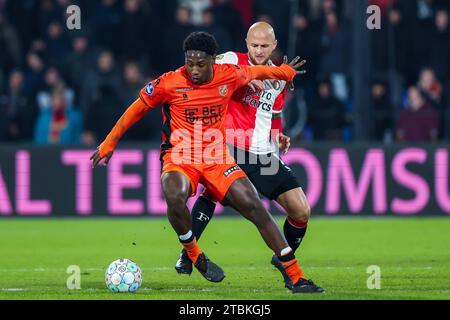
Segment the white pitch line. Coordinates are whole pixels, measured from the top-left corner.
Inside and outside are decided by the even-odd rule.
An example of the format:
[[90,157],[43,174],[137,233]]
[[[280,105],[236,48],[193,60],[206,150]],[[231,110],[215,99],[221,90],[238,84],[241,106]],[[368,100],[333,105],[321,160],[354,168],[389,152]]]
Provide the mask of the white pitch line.
[[[287,289],[276,289],[272,290],[256,289],[233,288],[229,288],[225,290],[221,290],[220,288],[214,289],[179,288],[155,289],[146,287],[138,289],[138,292],[181,292],[214,293],[234,293],[232,292],[241,293],[268,293],[275,294],[287,291]],[[361,293],[359,294],[373,293],[375,297],[377,294],[390,293],[436,293],[445,294],[450,293],[450,290],[443,289],[443,290],[435,289],[437,290],[392,289],[382,289],[375,292],[374,291],[362,288],[363,289],[347,290],[327,290],[326,294],[350,294]],[[84,288],[75,291],[82,293],[83,292],[102,292],[112,294],[107,288],[89,288],[83,289]],[[31,289],[23,288],[0,288],[0,291],[7,292],[15,292],[28,291]],[[63,291],[53,292],[60,295]],[[43,288],[38,288],[42,292]],[[52,288],[47,290],[53,290]]]
[[[17,269],[11,268],[13,269],[0,269],[0,272],[65,272],[66,270],[67,269],[59,268],[21,268]],[[141,268],[141,270],[148,271],[158,271],[173,270],[173,267],[155,267],[153,268]],[[107,268],[81,268],[81,272],[88,271],[106,271]]]
[[10,291],[14,292],[21,291],[25,291],[28,289],[22,288],[1,288],[2,291]]
[[[10,269],[6,268],[0,269],[0,272],[9,272],[13,273],[18,272],[66,272],[66,269],[60,268],[44,268],[40,267],[38,268],[20,268],[16,269],[12,268]],[[337,267],[333,266],[311,266],[303,265],[303,269],[307,270],[312,269],[342,270],[364,269],[368,267],[364,266],[341,266]],[[385,270],[387,269],[402,270],[408,269],[427,270],[443,267],[446,266],[413,266],[409,267],[389,266],[382,266],[381,268]],[[242,266],[228,266],[227,269],[230,270],[267,270],[270,266],[254,266],[250,267]],[[140,268],[145,271],[172,271],[174,267],[161,267]],[[98,271],[106,271],[106,268],[81,268],[81,272]]]

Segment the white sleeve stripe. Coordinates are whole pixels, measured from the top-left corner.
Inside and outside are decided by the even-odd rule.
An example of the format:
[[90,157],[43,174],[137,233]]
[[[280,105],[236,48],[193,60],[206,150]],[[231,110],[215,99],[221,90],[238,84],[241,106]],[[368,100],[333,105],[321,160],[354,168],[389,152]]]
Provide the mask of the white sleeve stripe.
[[216,63],[219,64],[232,64],[237,65],[238,63],[238,57],[236,53],[231,51],[224,53],[216,56]]

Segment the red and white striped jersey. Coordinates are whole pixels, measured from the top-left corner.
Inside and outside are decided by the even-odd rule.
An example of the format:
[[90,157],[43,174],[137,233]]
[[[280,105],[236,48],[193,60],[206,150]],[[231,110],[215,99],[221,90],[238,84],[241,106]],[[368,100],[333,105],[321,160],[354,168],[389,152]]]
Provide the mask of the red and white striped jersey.
[[[255,154],[266,154],[276,151],[271,143],[271,129],[275,129],[281,132],[281,113],[283,106],[286,93],[286,81],[268,79],[263,81],[264,85],[264,90],[254,91],[247,86],[243,87],[235,92],[232,97],[228,106],[228,112],[225,126],[227,130],[227,142],[232,144],[237,147],[248,151]],[[222,64],[226,63],[238,65],[252,65],[249,59],[248,54],[229,51],[216,57],[216,63]],[[274,65],[269,59],[268,65]]]

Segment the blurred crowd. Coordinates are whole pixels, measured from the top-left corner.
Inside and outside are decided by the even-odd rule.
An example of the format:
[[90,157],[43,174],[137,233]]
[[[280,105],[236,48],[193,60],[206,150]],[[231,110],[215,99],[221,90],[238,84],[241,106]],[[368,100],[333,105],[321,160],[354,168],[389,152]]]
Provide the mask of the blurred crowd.
[[[296,93],[288,95],[284,123],[287,132],[302,140],[355,141],[352,95],[352,0],[300,0],[291,20],[292,0],[95,0],[0,0],[0,142],[33,142],[41,144],[72,144],[97,145],[147,82],[166,71],[176,69],[184,63],[182,41],[191,31],[200,30],[210,32],[218,39],[219,51],[245,51],[245,36],[248,28],[254,21],[266,21],[274,25],[279,45],[273,56],[274,63],[281,63],[283,55],[288,52],[293,34],[296,39],[294,52],[308,60],[306,76],[296,80]],[[381,8],[382,29],[370,31],[371,103],[373,110],[371,140],[388,143],[396,141],[441,141],[450,137],[450,31],[449,22],[450,0],[369,0],[367,4],[376,4]],[[159,112],[152,112],[133,127],[123,139],[134,141],[159,141],[162,120]],[[68,30],[66,7],[76,3],[81,9],[81,30]]]

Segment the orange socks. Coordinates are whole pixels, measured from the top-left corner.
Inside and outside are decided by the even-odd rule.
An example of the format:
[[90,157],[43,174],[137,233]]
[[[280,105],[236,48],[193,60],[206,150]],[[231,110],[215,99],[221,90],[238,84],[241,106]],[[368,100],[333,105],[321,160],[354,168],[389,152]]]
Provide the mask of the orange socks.
[[287,262],[282,262],[282,264],[286,272],[291,280],[293,284],[297,283],[300,278],[306,279],[296,259],[294,259]]
[[306,279],[292,250],[289,246],[281,251],[280,256],[278,257],[282,265],[293,284],[296,284],[302,277],[302,279]]
[[182,243],[182,244],[186,251],[191,261],[195,264],[199,255],[202,253],[201,249],[198,247],[196,239],[194,238],[191,242],[187,243]]

